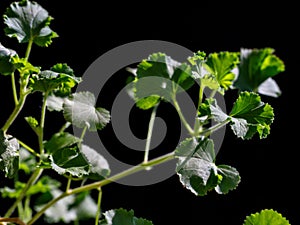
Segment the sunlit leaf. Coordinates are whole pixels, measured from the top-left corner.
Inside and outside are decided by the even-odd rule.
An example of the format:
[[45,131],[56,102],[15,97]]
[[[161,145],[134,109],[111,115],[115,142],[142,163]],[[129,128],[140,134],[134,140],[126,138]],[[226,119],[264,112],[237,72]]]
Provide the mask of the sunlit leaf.
[[66,99],[63,106],[64,110],[64,116],[67,121],[70,122],[77,127],[82,128],[87,126],[90,131],[95,131],[100,130],[108,124],[110,120],[110,116],[109,111],[103,108],[95,107],[96,100],[93,94],[89,92],[80,92],[73,94],[70,98]]
[[10,37],[15,37],[21,43],[26,43],[32,41],[39,46],[43,46],[42,47],[50,45],[52,43],[52,39],[58,37],[56,33],[50,29],[49,25],[53,18],[49,15],[47,11],[37,3],[32,1],[25,0],[17,2],[14,2],[8,7],[4,16],[4,22],[7,26],[5,30],[6,35]]
[[257,213],[252,214],[246,217],[245,221],[244,221],[243,225],[290,225],[289,221],[279,213],[276,211],[272,209],[264,209]]

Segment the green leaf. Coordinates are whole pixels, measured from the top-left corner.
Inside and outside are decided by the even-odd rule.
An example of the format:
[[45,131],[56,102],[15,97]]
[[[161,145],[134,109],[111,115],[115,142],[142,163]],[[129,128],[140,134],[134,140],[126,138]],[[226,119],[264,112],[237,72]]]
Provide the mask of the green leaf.
[[18,54],[14,51],[15,50],[9,49],[5,47],[0,43],[0,74],[5,75],[11,75],[15,70],[14,64],[12,62],[12,58]]
[[81,177],[84,175],[88,175],[89,173],[89,165],[86,159],[79,150],[77,146],[61,149],[50,155],[51,165],[52,169],[54,170],[59,174],[64,174],[73,176],[77,177]]
[[45,143],[45,149],[50,155],[49,157],[51,162],[51,166],[57,173],[62,174],[69,174],[73,176],[80,177],[84,175],[88,175],[90,166],[87,160],[80,150],[78,144],[80,141],[80,139],[68,133],[64,132],[65,133],[57,133],[52,136],[50,140]]
[[[59,182],[53,179],[48,176],[42,176],[35,184],[31,185],[27,192],[26,191],[26,196],[30,196],[38,194],[43,193],[49,192],[50,190],[59,186],[60,184]],[[3,198],[9,197],[7,198],[18,198],[26,185],[27,184],[19,181],[16,181],[14,185],[15,185],[14,189],[8,188],[10,187],[5,187],[1,189],[0,190],[1,193]]]
[[229,166],[223,165],[217,166],[215,163],[215,158],[214,145],[212,140],[206,138],[201,141],[199,141],[194,138],[188,138],[179,145],[175,151],[175,154],[178,159],[176,170],[182,184],[194,194],[200,196],[204,196],[210,191],[214,189],[217,193],[222,194],[227,194],[231,190],[236,188],[240,181],[240,177],[238,172],[233,168]]
[[262,102],[260,97],[257,93],[250,92],[244,91],[246,92],[241,92],[238,98],[234,104],[230,114],[229,115],[238,120],[232,120],[233,123],[232,126],[233,131],[236,132],[241,128],[246,126],[246,121],[248,129],[245,135],[241,136],[247,139],[252,138],[255,133],[258,133],[260,138],[265,138],[270,132],[270,126],[274,119],[274,115],[273,108],[268,104]]
[[138,218],[134,216],[134,212],[135,211],[131,210],[128,211],[122,208],[118,209],[115,209],[107,211],[104,213],[103,214],[105,218],[102,220],[100,222],[101,225],[152,225],[154,224],[150,221],[142,218]]
[[236,78],[234,73],[231,71],[238,65],[239,61],[239,53],[233,52],[229,52],[225,52],[213,53],[209,54],[207,60],[205,64],[205,67],[210,74],[214,75],[220,86],[226,90],[232,86],[233,82]]
[[174,60],[169,56],[163,53],[158,52],[150,55],[147,59],[142,60],[142,62],[138,64],[136,72],[136,79],[133,84],[134,93],[135,101],[140,103],[136,105],[142,109],[148,109],[152,107],[157,104],[161,100],[169,100],[174,94],[179,93],[190,88],[194,84],[194,80],[192,75],[191,66],[185,63],[180,63]]
[[20,147],[18,142],[16,138],[14,138],[10,135],[4,135],[3,131],[0,130],[0,169],[4,172],[6,177],[11,178],[15,177],[18,171],[19,167],[19,149]]
[[90,172],[88,176],[88,178],[99,180],[103,179],[109,176],[110,172],[109,164],[108,163],[106,159],[95,150],[86,145],[82,144],[81,147],[81,151],[82,153],[85,157],[90,165]]
[[[277,57],[274,53],[274,49],[270,48],[264,48],[260,49],[241,49],[240,57],[241,62],[239,66],[239,74],[237,79],[233,85],[243,91],[247,90],[248,91],[258,91],[261,84],[268,79],[284,71],[285,70],[285,66],[282,60]],[[264,94],[263,92],[260,94]]]
[[25,0],[18,2],[14,2],[8,7],[4,16],[4,22],[7,26],[5,30],[6,35],[10,37],[15,37],[21,43],[26,43],[30,41],[42,47],[50,45],[52,43],[52,39],[58,37],[58,36],[55,32],[51,30],[49,26],[53,18],[49,16],[48,12],[37,3]]
[[[73,76],[73,72],[69,74],[68,74],[60,72],[57,68],[60,64],[59,64],[55,66],[50,70],[46,70],[32,76],[30,80],[29,86],[34,90],[32,91],[38,91],[46,93],[54,92],[55,95],[63,97],[67,96],[71,94],[71,89],[76,85],[81,82],[81,78]],[[64,69],[66,68],[62,68],[61,71],[65,72],[69,72],[71,71]],[[55,71],[51,70],[54,68]]]
[[54,153],[59,150],[65,148],[72,146],[80,142],[80,139],[71,134],[67,132],[62,132],[64,133],[57,133],[52,136],[49,141],[47,141],[44,145],[46,151],[50,154]]
[[19,71],[21,77],[28,76],[35,73],[35,74],[40,72],[40,67],[36,67],[32,65],[32,64],[27,61],[27,59],[23,58],[18,58],[20,57],[16,56],[12,58],[12,63],[13,63],[15,68]]
[[272,209],[263,209],[265,210],[261,210],[259,213],[251,214],[249,217],[248,215],[244,221],[243,225],[290,225],[289,221],[284,217],[283,218],[282,214]]
[[72,96],[65,100],[63,107],[64,109],[64,116],[67,121],[70,122],[77,127],[82,128],[87,126],[90,131],[95,131],[100,130],[108,124],[110,120],[110,116],[109,111],[103,108],[95,108],[96,101],[94,95],[90,92],[79,92],[72,95]]

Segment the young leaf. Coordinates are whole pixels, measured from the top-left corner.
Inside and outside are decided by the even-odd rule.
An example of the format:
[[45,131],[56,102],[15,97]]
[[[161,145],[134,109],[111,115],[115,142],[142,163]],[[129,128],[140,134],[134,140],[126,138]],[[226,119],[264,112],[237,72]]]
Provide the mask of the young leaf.
[[12,62],[12,58],[18,54],[14,51],[15,50],[9,49],[5,47],[0,43],[0,74],[5,75],[11,75],[15,70],[14,64]]
[[[282,60],[277,57],[274,53],[274,49],[270,48],[265,48],[261,49],[241,49],[240,57],[241,62],[239,66],[239,74],[237,79],[233,85],[243,91],[247,90],[248,91],[252,91],[256,92],[261,88],[259,88],[261,84],[268,79],[284,71],[285,70],[285,66]],[[273,90],[272,86],[276,88],[278,84],[271,84],[268,88],[272,94],[269,96],[274,96],[276,89]],[[265,94],[263,91],[261,94]],[[275,81],[271,82],[274,83]],[[266,89],[266,87],[263,88]]]
[[233,124],[231,125],[234,132],[237,132],[241,127],[245,127],[247,122],[248,129],[245,135],[241,137],[248,139],[252,138],[255,133],[258,133],[260,138],[265,138],[270,132],[270,126],[274,119],[274,115],[273,108],[268,104],[262,102],[260,96],[252,92],[245,92],[247,91],[241,93],[236,101],[233,106],[230,116],[237,120],[232,120]]
[[182,184],[193,193],[197,195],[202,196],[206,195],[208,191],[215,189],[216,192],[220,194],[225,194],[232,190],[236,188],[240,181],[240,177],[238,171],[232,167],[224,165],[217,166],[215,163],[214,145],[212,140],[207,138],[203,140],[199,141],[194,138],[190,138],[183,141],[178,147],[175,152],[178,159],[176,170]]
[[67,121],[70,122],[77,127],[82,128],[87,126],[90,131],[95,131],[100,130],[108,124],[110,120],[110,116],[109,111],[103,108],[95,108],[96,101],[94,95],[90,92],[81,92],[77,93],[74,93],[72,96],[65,100],[63,107],[64,111],[64,116]]
[[53,19],[44,8],[41,7],[38,3],[27,0],[23,0],[18,2],[14,2],[8,7],[4,16],[4,22],[7,26],[5,30],[6,35],[10,37],[15,37],[21,43],[26,43],[32,41],[39,46],[45,47],[52,43],[52,39],[58,37],[58,36],[55,32],[51,30],[49,26],[52,19]]
[[262,210],[258,213],[252,214],[246,217],[246,218],[244,221],[243,225],[290,225],[289,221],[279,213],[276,211],[272,209],[265,209],[263,210]]
[[154,224],[150,221],[142,218],[138,218],[134,216],[134,211],[132,210],[128,211],[122,208],[118,209],[116,209],[107,211],[104,213],[103,214],[105,218],[102,220],[100,222],[101,225],[152,225]]
[[35,73],[36,74],[40,72],[40,68],[38,67],[33,66],[32,64],[27,61],[27,59],[23,58],[18,58],[20,57],[16,56],[12,58],[12,63],[13,63],[15,68],[19,71],[21,77],[28,76]]
[[238,65],[239,61],[239,53],[233,52],[218,52],[220,53],[215,53],[209,54],[206,62],[205,65],[206,70],[211,74],[214,75],[220,86],[226,90],[230,87],[232,86],[233,82],[236,78],[234,73],[231,71]]
[[17,173],[19,168],[19,149],[20,147],[18,142],[17,139],[9,135],[4,135],[4,134],[0,129],[0,170],[2,170],[5,174],[5,176],[9,178],[13,178]]
[[[64,65],[62,64],[57,64],[57,65],[51,68],[51,70],[46,70],[32,76],[30,80],[30,84],[29,84],[33,91],[38,91],[42,92],[47,93],[53,92],[55,95],[63,97],[67,96],[71,94],[71,89],[77,84],[81,82],[81,78],[77,77],[74,76],[73,72],[70,67],[64,68],[56,68],[60,65]],[[65,73],[65,72],[69,72],[70,74]]]

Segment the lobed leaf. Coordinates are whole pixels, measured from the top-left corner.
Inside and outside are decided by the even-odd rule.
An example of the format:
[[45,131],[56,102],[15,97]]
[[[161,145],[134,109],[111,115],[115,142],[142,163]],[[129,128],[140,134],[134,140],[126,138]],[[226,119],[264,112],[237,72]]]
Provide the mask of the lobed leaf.
[[12,61],[12,58],[17,55],[16,51],[9,49],[5,47],[0,43],[0,74],[5,75],[10,75],[15,71],[15,67]]
[[289,221],[279,213],[276,211],[272,209],[263,209],[265,210],[261,210],[259,213],[255,213],[248,216],[246,218],[244,221],[243,225],[290,225]]
[[191,66],[185,63],[180,63],[174,60],[169,56],[163,53],[160,52],[151,54],[147,59],[142,60],[142,62],[138,64],[137,69],[135,72],[136,78],[133,83],[134,97],[138,107],[142,109],[148,109],[152,107],[157,104],[161,100],[169,100],[175,94],[188,89],[194,84],[194,80],[192,74]]
[[248,130],[242,137],[247,139],[252,138],[255,133],[258,133],[260,138],[265,138],[270,132],[270,126],[274,119],[274,115],[273,108],[268,104],[262,102],[260,97],[257,93],[249,92],[244,91],[246,92],[241,92],[238,98],[234,104],[230,114],[228,114],[232,117],[237,119],[236,120],[232,120],[233,124],[232,125],[232,129],[236,132],[241,128],[247,126]]
[[[239,65],[239,72],[238,77],[233,86],[243,91],[252,91],[257,92],[271,96],[276,96],[280,95],[280,90],[278,94],[279,87],[273,79],[271,82],[265,83],[264,82],[285,70],[285,66],[282,60],[277,57],[274,53],[274,49],[270,48],[264,48],[260,49],[241,49],[240,54],[240,58],[241,62]],[[262,88],[261,85],[265,85]],[[269,91],[264,91],[267,89]]]
[[45,9],[38,4],[38,3],[26,0],[23,0],[18,2],[14,2],[8,7],[4,16],[4,22],[7,26],[5,30],[6,35],[10,37],[15,37],[21,43],[26,43],[32,41],[39,46],[45,47],[52,43],[52,39],[58,37],[58,36],[55,32],[51,30],[49,26],[53,18],[51,17]]
[[200,141],[193,138],[189,138],[180,143],[180,144],[175,151],[175,154],[178,159],[176,170],[182,184],[193,193],[198,196],[202,196],[206,195],[208,191],[214,190],[220,194],[227,194],[231,190],[235,189],[240,182],[240,178],[239,174],[235,168],[225,165],[216,166],[215,162],[215,158],[214,145],[212,140],[206,138]]
[[104,212],[103,214],[105,218],[100,221],[100,224],[103,225],[153,225],[151,221],[142,218],[138,218],[134,216],[134,212],[135,211],[131,210],[128,211],[122,208],[118,209],[115,209]]
[[208,55],[205,65],[206,70],[211,74],[215,76],[215,78],[221,87],[225,89],[226,90],[232,86],[233,82],[236,78],[234,73],[232,71],[239,63],[239,53],[233,52],[229,52],[225,51],[227,52],[212,53]]
[[82,128],[87,126],[90,131],[95,131],[100,130],[108,124],[110,120],[110,116],[109,111],[103,108],[95,108],[96,101],[94,95],[90,92],[80,92],[74,94],[65,100],[63,107],[64,111],[64,116],[67,121],[70,122],[77,127]]

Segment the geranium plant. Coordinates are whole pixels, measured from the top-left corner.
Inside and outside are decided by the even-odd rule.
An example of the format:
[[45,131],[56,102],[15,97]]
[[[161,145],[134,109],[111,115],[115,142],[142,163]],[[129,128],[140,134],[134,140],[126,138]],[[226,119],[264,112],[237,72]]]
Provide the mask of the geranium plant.
[[[14,109],[1,126],[0,141],[1,199],[8,198],[10,203],[5,212],[0,212],[0,224],[11,223],[32,225],[43,219],[43,223],[72,222],[76,225],[87,219],[94,218],[94,224],[113,225],[151,225],[152,221],[135,216],[132,210],[122,208],[101,212],[102,187],[127,176],[172,160],[177,160],[175,171],[182,185],[196,196],[203,196],[214,190],[219,194],[225,194],[236,189],[240,181],[240,175],[234,167],[218,163],[211,134],[224,126],[229,126],[235,135],[240,139],[265,138],[269,135],[274,118],[274,109],[267,103],[262,101],[261,95],[277,97],[281,94],[280,90],[273,77],[285,70],[284,62],[275,55],[273,48],[243,49],[239,52],[224,51],[211,53],[197,51],[183,62],[179,62],[162,52],[155,52],[138,64],[136,68],[129,68],[132,73],[130,95],[140,110],[152,110],[148,128],[147,142],[141,163],[129,169],[111,176],[109,163],[101,154],[101,149],[93,149],[84,141],[86,132],[96,132],[102,129],[111,121],[110,112],[105,108],[96,106],[96,97],[88,90],[76,93],[76,86],[85,80],[65,63],[59,62],[48,68],[30,63],[30,56],[33,45],[44,47],[50,46],[58,34],[50,28],[52,18],[44,8],[36,2],[23,0],[9,4],[4,16],[5,33],[8,37],[17,39],[18,43],[28,45],[24,55],[17,49],[10,49],[1,39],[0,50],[0,69],[1,79],[11,79],[12,97],[6,99],[14,105]],[[189,136],[168,153],[153,159],[149,158],[150,143],[157,110],[161,102],[168,102],[174,106]],[[37,138],[37,148],[33,148],[21,137],[16,136],[10,130],[27,101],[29,95],[42,95],[40,115],[29,115],[24,118]],[[269,208],[245,218],[244,225],[285,224],[290,223],[279,213]],[[192,125],[186,119],[177,96],[195,86],[199,89],[195,109],[195,117]],[[54,111],[62,113],[65,120],[60,129],[53,133],[49,139],[45,138],[47,114]],[[236,93],[236,99],[228,114],[218,104],[216,94],[224,95],[230,91]],[[46,170],[52,170],[66,180],[64,184],[59,180],[46,174]],[[70,129],[70,125],[82,129],[81,136],[75,136]],[[92,190],[98,191],[98,198],[94,199],[91,195]],[[20,179],[20,173],[25,174],[27,181]],[[209,97],[204,94],[205,90],[209,90]],[[4,183],[12,178],[13,182]]]

